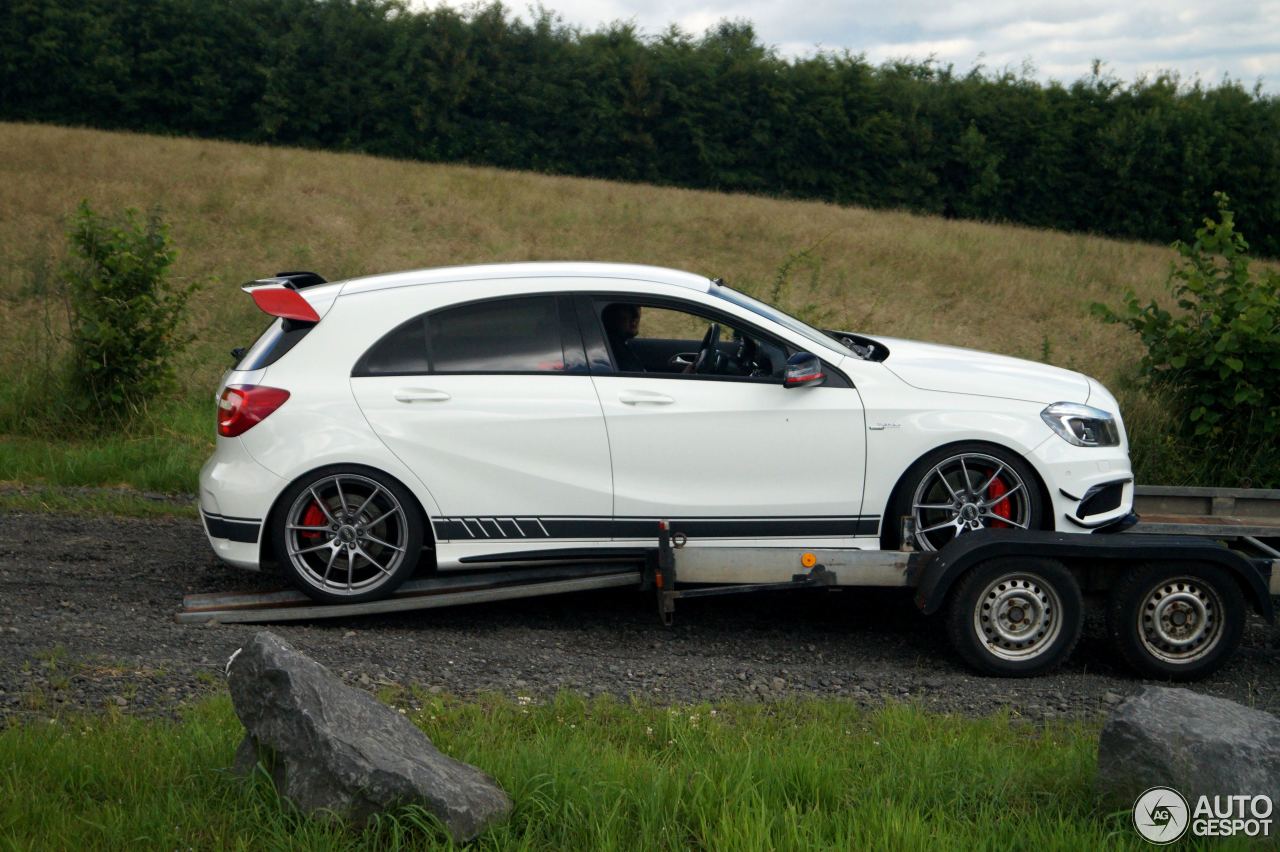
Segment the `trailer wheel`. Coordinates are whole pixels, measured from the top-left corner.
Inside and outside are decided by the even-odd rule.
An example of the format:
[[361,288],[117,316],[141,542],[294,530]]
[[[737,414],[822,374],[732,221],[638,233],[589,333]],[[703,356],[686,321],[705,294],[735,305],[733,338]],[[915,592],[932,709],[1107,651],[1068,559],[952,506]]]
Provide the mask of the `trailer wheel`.
[[953,646],[969,664],[985,674],[1008,677],[1028,677],[1044,673],[1067,659],[1082,633],[1083,601],[1078,582],[1063,564],[1054,560],[1012,557],[986,561],[974,567],[958,581],[952,595],[948,617],[948,635]]
[[1203,563],[1175,564],[1147,563],[1125,574],[1111,590],[1107,611],[1107,628],[1113,645],[1129,666],[1146,677],[1192,681],[1215,672],[1230,656],[1241,642],[1246,614],[1244,596],[1237,582],[1221,567]]

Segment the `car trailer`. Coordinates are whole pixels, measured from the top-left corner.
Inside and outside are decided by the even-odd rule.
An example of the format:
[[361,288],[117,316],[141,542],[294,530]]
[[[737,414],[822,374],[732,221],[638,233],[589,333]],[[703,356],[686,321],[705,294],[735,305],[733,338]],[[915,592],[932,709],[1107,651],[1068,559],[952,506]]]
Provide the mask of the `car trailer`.
[[1141,488],[1137,506],[1154,510],[1127,531],[1090,535],[988,528],[959,536],[937,552],[777,547],[688,547],[688,537],[659,521],[656,547],[623,552],[617,557],[547,567],[448,573],[407,582],[386,600],[347,604],[318,604],[299,592],[187,595],[177,622],[281,622],[419,610],[610,588],[631,588],[655,593],[660,619],[670,626],[678,600],[764,591],[872,587],[911,588],[920,611],[945,617],[947,637],[963,659],[983,674],[1032,677],[1065,661],[1081,636],[1086,600],[1105,606],[1108,638],[1121,659],[1142,676],[1185,681],[1203,677],[1220,667],[1239,645],[1250,608],[1271,623],[1274,619],[1272,596],[1280,594],[1280,518],[1275,517],[1280,492]]

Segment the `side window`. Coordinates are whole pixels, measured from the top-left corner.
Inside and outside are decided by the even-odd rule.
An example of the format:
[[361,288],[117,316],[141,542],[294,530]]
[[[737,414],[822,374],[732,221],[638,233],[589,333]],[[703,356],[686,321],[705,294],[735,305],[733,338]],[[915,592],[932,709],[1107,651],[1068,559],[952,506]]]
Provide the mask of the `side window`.
[[360,360],[352,373],[356,376],[408,375],[430,373],[426,347],[426,316],[419,316],[405,322],[379,340]]
[[[613,370],[623,373],[780,382],[789,351],[783,343],[721,316],[683,310],[674,303],[619,298],[597,297],[594,301],[594,319],[603,333],[602,346],[608,351]],[[717,332],[715,344],[704,353],[702,345],[705,335]],[[594,357],[591,369],[597,370]]]
[[548,373],[579,372],[585,370],[582,355],[570,356],[567,368],[563,342],[572,329],[576,334],[576,323],[562,322],[557,296],[532,296],[484,301],[436,311],[405,322],[379,340],[357,363],[353,376],[365,376],[458,373]]
[[432,373],[483,372],[561,372],[565,370],[560,321],[556,299],[551,296],[497,300],[472,304],[433,313],[428,320],[428,351]]

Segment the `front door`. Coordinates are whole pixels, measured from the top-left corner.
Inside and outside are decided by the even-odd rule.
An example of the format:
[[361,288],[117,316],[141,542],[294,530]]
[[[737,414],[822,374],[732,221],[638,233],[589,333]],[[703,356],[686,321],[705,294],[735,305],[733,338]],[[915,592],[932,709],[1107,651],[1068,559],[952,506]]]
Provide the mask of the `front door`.
[[[849,544],[852,537],[876,535],[877,519],[860,517],[865,458],[864,413],[858,391],[833,373],[827,385],[786,389],[781,380],[786,358],[799,348],[699,305],[660,300],[600,296],[591,300],[591,311],[580,310],[587,335],[593,322],[614,364],[630,363],[633,369],[600,371],[593,357],[593,379],[605,416],[611,450],[614,487],[615,538],[653,540],[657,519],[668,519],[694,543],[795,541]],[[718,321],[720,338],[713,364],[702,363],[703,373],[693,372],[710,323]],[[634,311],[612,307],[621,303],[640,308],[638,324]]]

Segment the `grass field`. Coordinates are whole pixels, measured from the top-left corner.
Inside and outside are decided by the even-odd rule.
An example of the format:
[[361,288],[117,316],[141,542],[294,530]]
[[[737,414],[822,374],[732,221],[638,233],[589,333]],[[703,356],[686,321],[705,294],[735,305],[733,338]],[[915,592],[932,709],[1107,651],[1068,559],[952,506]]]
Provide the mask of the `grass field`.
[[[237,285],[284,268],[311,268],[332,280],[365,273],[461,263],[555,259],[583,259],[653,263],[707,273],[813,321],[856,330],[969,346],[1060,364],[1097,376],[1117,390],[1126,404],[1141,478],[1156,482],[1181,469],[1150,439],[1167,425],[1163,412],[1122,386],[1137,356],[1136,342],[1087,315],[1092,300],[1116,302],[1126,288],[1145,296],[1161,292],[1173,253],[1168,248],[1023,228],[791,201],[328,153],[32,125],[0,124],[0,322],[8,332],[0,338],[0,480],[85,485],[128,484],[139,488],[189,492],[212,439],[212,391],[233,347],[250,343],[266,322]],[[179,252],[174,276],[202,287],[192,303],[194,342],[179,363],[180,391],[141,418],[129,433],[85,440],[73,435],[52,438],[23,414],[34,395],[47,394],[51,343],[64,321],[57,301],[46,296],[63,250],[66,219],[82,198],[101,211],[160,206]]]
[[[1035,727],[1002,717],[966,721],[895,705],[872,714],[836,701],[660,708],[562,696],[547,706],[495,698],[463,703],[444,696],[392,696],[443,750],[492,774],[515,799],[514,817],[479,840],[480,849],[888,849],[923,850],[1144,848],[1125,811],[1111,812],[1092,795],[1097,730],[1078,723]],[[0,730],[0,846],[7,848],[279,848],[283,849],[416,848],[443,843],[443,836],[410,811],[362,831],[302,820],[283,809],[268,784],[243,785],[224,771],[243,732],[225,697],[194,706],[180,724],[118,717],[64,718]]]

